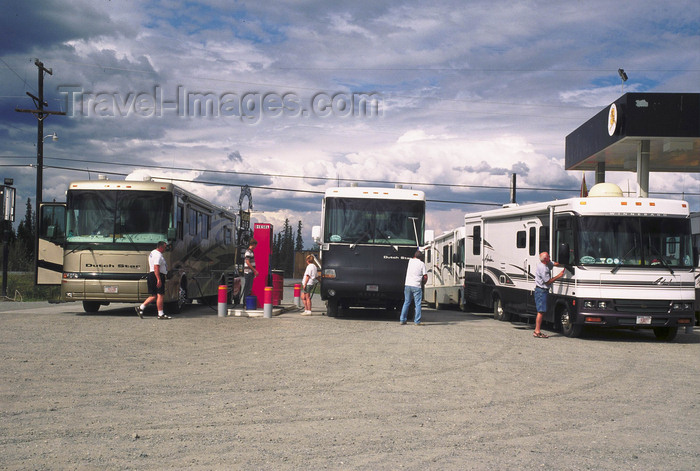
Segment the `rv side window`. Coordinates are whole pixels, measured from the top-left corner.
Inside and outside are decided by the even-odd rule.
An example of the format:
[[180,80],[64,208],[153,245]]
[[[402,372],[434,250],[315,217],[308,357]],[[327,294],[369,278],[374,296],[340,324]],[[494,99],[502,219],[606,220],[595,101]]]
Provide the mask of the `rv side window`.
[[[556,222],[555,245],[556,249],[554,253],[550,254],[552,258],[557,257],[556,261],[565,264],[569,264],[575,260],[574,253],[575,245],[574,245],[573,222],[572,217],[560,217]],[[560,256],[563,254],[562,250],[567,250],[566,255],[568,255],[568,260],[564,259],[562,260]]]
[[446,265],[451,264],[452,260],[451,259],[451,245],[445,245],[443,248],[443,265]]
[[228,245],[227,246],[232,244],[232,232],[230,228],[228,227],[224,227],[223,236],[224,241],[224,245]]
[[202,213],[198,213],[199,227],[198,231],[201,235],[203,239],[207,239],[209,237],[209,233],[210,215]]
[[541,226],[539,229],[539,248],[538,253],[546,252],[550,253],[549,242],[549,230],[548,226]]
[[473,255],[480,255],[481,237],[481,226],[474,226],[473,231]]
[[184,235],[183,231],[184,227],[184,206],[178,203],[176,216],[177,238],[178,240],[182,240]]
[[516,247],[519,248],[525,248],[527,239],[526,238],[526,231],[518,231],[516,235]]
[[432,250],[431,249],[427,249],[426,252],[426,263],[429,264],[431,263],[432,254]]
[[66,219],[65,215],[66,211],[64,205],[60,206],[53,206],[48,205],[41,207],[41,218],[40,237],[46,239],[53,241],[58,241],[63,242],[65,239],[65,227]]
[[458,240],[456,254],[456,258],[455,263],[460,266],[463,264],[465,256],[465,239],[463,238]]
[[529,230],[529,255],[535,255],[536,251],[536,237],[537,231],[535,227],[530,227]]
[[196,235],[197,233],[197,214],[196,210],[190,207],[188,210],[188,217],[189,235]]

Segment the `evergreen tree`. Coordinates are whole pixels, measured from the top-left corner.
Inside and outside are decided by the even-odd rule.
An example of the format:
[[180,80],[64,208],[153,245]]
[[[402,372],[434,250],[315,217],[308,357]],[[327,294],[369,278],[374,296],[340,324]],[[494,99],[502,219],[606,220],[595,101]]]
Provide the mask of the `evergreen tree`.
[[299,252],[303,250],[302,226],[302,223],[300,219],[298,222],[296,239],[295,250],[297,252]]
[[[294,269],[295,241],[293,231],[288,219],[286,219],[282,230],[273,236],[273,242],[271,258],[270,262],[273,269],[278,269],[284,271],[285,276],[292,276]],[[299,244],[301,239],[297,234],[297,244]],[[301,227],[301,222],[299,222],[299,232]]]
[[288,219],[285,219],[283,230],[283,237],[281,249],[281,264],[286,276],[291,276],[293,272],[294,256],[294,247],[292,229]]
[[18,226],[16,239],[11,250],[11,255],[9,260],[15,270],[22,270],[24,271],[33,269],[34,262],[34,247],[35,233],[34,212],[32,211],[31,200],[29,197],[27,200],[25,217]]
[[273,269],[280,269],[280,263],[281,259],[280,255],[281,247],[281,238],[279,233],[274,235],[273,236],[273,244],[270,265]]

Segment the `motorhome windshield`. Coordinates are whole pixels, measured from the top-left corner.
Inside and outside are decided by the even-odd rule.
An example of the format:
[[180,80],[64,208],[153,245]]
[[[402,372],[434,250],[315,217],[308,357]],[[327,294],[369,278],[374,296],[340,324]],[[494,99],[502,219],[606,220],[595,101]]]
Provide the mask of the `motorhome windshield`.
[[667,217],[630,217],[608,216],[586,216],[578,219],[578,260],[581,265],[641,266],[692,267],[692,258],[690,223],[688,219]]
[[154,244],[161,240],[166,240],[168,228],[171,220],[172,204],[172,193],[145,191],[123,191],[71,190],[67,196],[67,224],[66,231],[68,243],[83,243],[87,242],[103,244],[116,243],[141,243]]
[[[391,200],[377,200],[357,198],[326,198],[324,230],[324,241],[334,243],[392,245],[423,245],[424,217],[425,203],[421,201]],[[416,232],[419,239],[416,243]]]

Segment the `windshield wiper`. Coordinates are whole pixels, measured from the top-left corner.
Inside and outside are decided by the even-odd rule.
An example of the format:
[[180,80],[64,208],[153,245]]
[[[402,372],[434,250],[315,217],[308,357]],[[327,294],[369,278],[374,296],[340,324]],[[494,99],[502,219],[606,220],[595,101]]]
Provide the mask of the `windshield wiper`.
[[631,249],[627,251],[623,257],[621,257],[616,265],[611,271],[612,274],[614,274],[618,271],[622,264],[625,258],[633,251],[637,248],[636,243]]
[[87,243],[83,242],[85,243],[80,243],[76,245],[76,247],[69,251],[68,254],[70,254],[79,250],[88,249],[91,253],[95,250],[92,248],[93,244],[91,243]]
[[348,247],[351,249],[351,250],[355,248],[359,242],[363,240],[365,237],[369,236],[369,232],[367,231],[366,231],[354,242]]
[[398,252],[399,250],[397,246],[392,243],[389,236],[380,229],[378,228],[376,229],[380,236],[381,236],[386,240],[387,240],[394,250]]
[[674,275],[674,271],[672,269],[665,260],[664,258],[654,246],[650,244],[649,246],[652,251],[656,252],[656,253],[659,257],[659,261],[669,270],[672,275]]

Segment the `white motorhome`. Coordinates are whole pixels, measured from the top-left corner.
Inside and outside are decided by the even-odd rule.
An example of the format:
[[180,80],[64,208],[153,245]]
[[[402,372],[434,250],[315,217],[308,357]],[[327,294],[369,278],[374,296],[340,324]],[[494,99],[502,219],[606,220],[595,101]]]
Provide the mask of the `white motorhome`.
[[439,309],[441,305],[454,304],[462,306],[464,282],[465,252],[465,227],[459,227],[435,237],[425,250],[425,261],[428,274],[428,278],[424,290],[424,300]]
[[563,268],[554,267],[553,276],[566,269],[565,276],[552,285],[545,320],[560,328],[564,335],[574,337],[580,334],[583,326],[649,328],[661,340],[673,340],[680,326],[691,332],[694,321],[694,268],[688,203],[684,201],[649,198],[626,198],[614,184],[601,184],[593,187],[588,197],[524,205],[508,205],[504,208],[465,215],[466,243],[465,301],[493,309],[495,319],[508,321],[512,316],[527,317],[536,315],[533,295],[535,270],[541,252],[547,251]]

